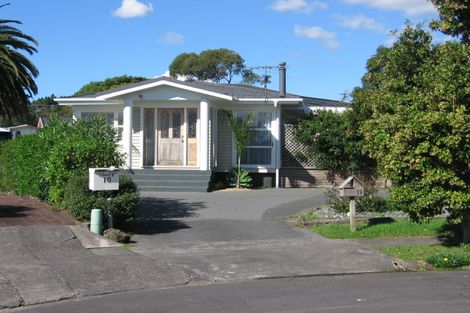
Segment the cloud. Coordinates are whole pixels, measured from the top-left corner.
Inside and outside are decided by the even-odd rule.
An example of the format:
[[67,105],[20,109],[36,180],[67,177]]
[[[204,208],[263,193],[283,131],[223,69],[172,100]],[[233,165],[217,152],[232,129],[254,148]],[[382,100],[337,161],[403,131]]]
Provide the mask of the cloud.
[[339,47],[339,43],[336,38],[337,33],[324,30],[323,28],[318,26],[306,27],[296,25],[294,28],[294,32],[297,37],[323,41],[327,48],[331,49],[335,49]]
[[380,9],[387,10],[395,10],[404,11],[406,15],[412,16],[425,14],[437,12],[431,2],[427,0],[342,0],[346,3],[353,4],[362,4]]
[[352,29],[363,29],[370,30],[382,33],[386,33],[387,32],[383,25],[374,19],[361,14],[358,15],[350,17],[338,16],[339,22],[342,26]]
[[271,9],[281,12],[286,12],[305,13],[309,13],[316,9],[325,9],[329,6],[325,3],[320,1],[307,2],[306,0],[277,0],[271,5]]
[[121,18],[129,18],[142,17],[153,11],[153,7],[151,3],[146,4],[142,3],[137,0],[122,0],[121,6],[112,12],[113,16]]
[[166,32],[163,38],[163,42],[167,44],[179,44],[183,43],[185,39],[183,35],[179,33],[173,32]]

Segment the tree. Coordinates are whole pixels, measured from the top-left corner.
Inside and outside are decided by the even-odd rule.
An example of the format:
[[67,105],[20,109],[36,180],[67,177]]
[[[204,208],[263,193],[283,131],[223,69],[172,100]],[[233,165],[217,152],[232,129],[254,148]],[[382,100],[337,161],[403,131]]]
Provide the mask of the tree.
[[362,137],[352,126],[354,111],[349,111],[342,113],[337,113],[329,111],[319,111],[319,112],[304,119],[300,120],[297,128],[294,133],[295,139],[309,147],[308,155],[314,159],[318,167],[324,169],[338,171],[354,171],[364,169],[374,168],[375,164],[369,157],[362,152]]
[[78,90],[73,96],[81,96],[95,93],[105,91],[127,85],[133,83],[141,82],[142,81],[147,80],[147,78],[134,76],[123,75],[119,76],[108,78],[102,81],[93,81],[85,85]]
[[451,218],[461,223],[464,233],[463,241],[470,241],[470,85],[470,46],[457,43],[447,43],[433,46],[431,35],[420,27],[413,27],[408,25],[399,36],[397,42],[390,48],[379,48],[377,54],[370,59],[368,64],[373,65],[363,77],[363,86],[357,90],[359,97],[353,100],[369,105],[370,117],[361,127],[361,132],[364,137],[365,151],[373,158],[377,160],[380,173],[392,181],[391,199],[399,207],[408,211],[412,219],[422,221],[446,210],[451,214]]
[[31,55],[37,52],[36,46],[38,45],[37,41],[32,37],[22,32],[11,24],[21,24],[21,22],[16,20],[6,20],[0,19],[0,116],[7,117],[24,115],[28,112],[27,105],[31,96],[37,94],[38,90],[37,86],[34,80],[39,74],[38,70],[35,66],[22,52],[25,52]]
[[224,119],[228,122],[231,129],[233,138],[234,138],[237,155],[237,165],[236,188],[240,188],[241,166],[241,159],[246,148],[249,143],[252,130],[253,112],[249,113],[244,119],[236,118],[231,112],[225,111],[221,111]]
[[230,84],[233,78],[244,73],[245,67],[244,60],[237,52],[223,48],[218,49],[202,51],[199,55],[195,53],[183,53],[177,56],[171,63],[169,68],[171,76],[176,77],[179,75],[186,76],[190,79],[207,80],[211,80],[218,83],[224,80]]
[[430,0],[436,7],[439,12],[439,20],[433,20],[430,25],[432,29],[439,30],[445,34],[455,37],[461,37],[461,41],[466,44],[470,44],[470,2],[467,0]]

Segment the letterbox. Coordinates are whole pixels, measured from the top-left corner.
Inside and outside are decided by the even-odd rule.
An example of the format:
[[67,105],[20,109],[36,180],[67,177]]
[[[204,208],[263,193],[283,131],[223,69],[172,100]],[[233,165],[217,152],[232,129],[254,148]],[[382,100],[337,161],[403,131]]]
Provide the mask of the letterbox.
[[339,192],[341,197],[360,197],[364,195],[364,185],[358,178],[353,175],[354,176],[349,176],[344,182],[339,185]]
[[113,168],[89,168],[89,189],[94,191],[105,190],[119,190],[119,169]]

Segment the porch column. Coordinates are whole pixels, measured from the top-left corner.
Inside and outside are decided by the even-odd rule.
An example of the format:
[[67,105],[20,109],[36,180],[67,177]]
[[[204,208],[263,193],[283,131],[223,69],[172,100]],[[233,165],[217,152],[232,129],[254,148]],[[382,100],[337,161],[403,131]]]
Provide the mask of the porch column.
[[131,99],[127,99],[124,101],[123,118],[123,146],[125,154],[126,154],[125,159],[125,166],[130,169],[132,168],[132,110],[133,102]]
[[209,143],[209,104],[207,100],[203,99],[200,103],[200,138],[199,143],[200,141],[199,158],[200,162],[199,166],[201,171],[208,171],[208,165]]
[[275,153],[276,157],[275,162],[275,187],[278,188],[280,187],[280,178],[281,156],[281,117],[281,111],[280,104],[276,101],[274,105],[276,109],[275,114],[276,119],[275,120],[275,135],[274,133],[275,139]]

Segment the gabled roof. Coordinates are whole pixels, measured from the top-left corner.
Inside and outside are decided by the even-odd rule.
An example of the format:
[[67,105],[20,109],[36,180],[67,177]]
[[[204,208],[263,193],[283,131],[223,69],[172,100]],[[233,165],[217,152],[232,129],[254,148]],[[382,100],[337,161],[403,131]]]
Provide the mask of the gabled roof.
[[218,97],[231,100],[250,100],[281,99],[295,101],[304,101],[305,105],[313,106],[343,107],[347,105],[343,102],[332,100],[311,97],[307,97],[288,93],[282,98],[279,91],[241,84],[220,84],[202,81],[183,81],[170,77],[158,77],[158,78],[146,80],[109,90],[92,94],[76,97],[63,98],[63,99],[71,99],[107,100],[120,95],[141,91],[157,86],[166,85],[178,87],[196,92],[199,92]]

